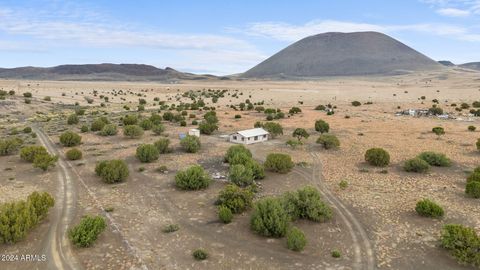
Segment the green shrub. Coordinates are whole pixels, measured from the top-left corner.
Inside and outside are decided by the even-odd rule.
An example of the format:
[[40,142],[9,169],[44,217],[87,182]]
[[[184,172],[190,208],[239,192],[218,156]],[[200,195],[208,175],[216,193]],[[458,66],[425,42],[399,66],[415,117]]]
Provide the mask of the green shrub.
[[317,143],[321,145],[326,149],[330,149],[337,148],[340,146],[340,142],[336,136],[331,134],[323,134],[319,136],[316,142]]
[[424,173],[426,172],[430,169],[430,165],[424,160],[419,158],[413,158],[406,161],[405,162],[403,167],[405,171],[410,172]]
[[29,162],[33,162],[36,155],[43,155],[48,154],[47,150],[43,146],[39,146],[33,145],[34,146],[29,146],[23,147],[20,151],[20,158],[25,161]]
[[218,211],[218,216],[221,221],[226,224],[230,223],[231,222],[233,218],[233,214],[231,210],[227,207],[222,205],[220,205]]
[[54,155],[44,154],[38,154],[40,155],[35,155],[35,157],[33,163],[33,167],[42,169],[44,171],[48,170],[49,167],[54,167],[56,162],[58,161],[58,156]]
[[84,216],[78,225],[68,231],[69,238],[75,246],[84,248],[89,247],[95,242],[99,235],[103,232],[106,227],[106,223],[104,218],[100,216]]
[[180,228],[178,224],[170,224],[166,226],[162,229],[162,232],[167,233],[171,233],[179,230]]
[[162,138],[154,142],[154,144],[160,154],[168,153],[172,151],[169,147],[170,141],[170,140],[166,138]]
[[452,256],[456,258],[459,263],[472,265],[478,267],[480,266],[480,258],[479,254],[480,244],[480,240],[477,234],[473,228],[466,227],[462,225],[458,224],[448,224],[443,227],[441,234],[441,246],[449,251]]
[[188,135],[180,141],[180,144],[185,151],[189,153],[196,153],[200,149],[201,145],[199,137]]
[[159,157],[159,152],[157,148],[152,144],[143,144],[136,148],[136,156],[140,161],[144,163],[148,163],[157,160]]
[[351,102],[352,106],[355,106],[356,107],[361,105],[362,104],[358,101],[353,101]]
[[442,135],[446,134],[445,133],[445,131],[443,127],[434,127],[433,129],[432,127],[432,132],[439,136]]
[[102,161],[97,164],[95,169],[96,175],[100,176],[105,183],[115,183],[124,181],[128,177],[129,173],[128,167],[126,163],[122,160],[110,160],[106,161]]
[[423,152],[417,157],[427,162],[429,165],[434,166],[446,167],[451,165],[451,159],[447,158],[445,154],[428,151],[427,152]]
[[104,118],[105,117],[101,117],[96,119],[91,123],[90,131],[98,131],[102,130],[105,125],[110,123],[109,122],[108,119]]
[[195,258],[193,259],[200,260],[198,261],[204,260],[208,258],[208,253],[202,249],[199,249],[195,250],[192,254],[192,256]]
[[282,206],[287,212],[291,220],[306,219],[317,222],[324,222],[332,218],[333,213],[330,207],[326,203],[322,201],[321,197],[317,189],[308,186],[293,192],[288,192],[284,194],[281,198]]
[[[230,146],[226,153],[224,160],[229,163],[231,163],[231,161],[234,157],[235,156],[242,153],[243,154],[245,154],[246,158],[247,159],[252,158],[252,155],[250,151],[243,145],[232,145],[234,146]],[[245,163],[240,163],[243,164]]]
[[317,105],[315,108],[315,110],[322,110],[322,111],[326,109],[327,108],[323,105]]
[[78,160],[82,158],[82,153],[79,149],[75,148],[71,148],[73,149],[69,149],[66,153],[66,156],[68,160]]
[[118,133],[117,126],[114,124],[106,124],[102,129],[100,133],[100,135],[105,136],[113,136],[117,134]]
[[331,256],[334,258],[340,258],[341,256],[341,255],[340,251],[336,250],[332,250],[331,252]]
[[183,171],[178,172],[175,177],[176,186],[181,189],[186,190],[198,190],[206,188],[210,185],[211,179],[207,172],[200,166],[194,165]]
[[326,121],[322,120],[319,120],[315,121],[315,130],[323,134],[324,133],[328,133],[329,131],[329,125]]
[[478,151],[479,150],[480,152],[480,138],[479,138],[476,143],[476,147]]
[[267,198],[262,199],[255,203],[254,210],[252,214],[250,223],[251,225],[251,229],[261,235],[269,237],[281,237],[285,236],[288,227],[289,217],[283,207],[279,200],[275,198]]
[[134,114],[130,114],[125,116],[124,116],[122,120],[124,126],[132,125],[136,125],[138,122],[138,116]]
[[294,164],[292,161],[290,156],[286,154],[276,153],[272,153],[268,155],[264,164],[265,168],[272,171],[279,173],[286,173],[290,171],[294,166]]
[[303,138],[307,139],[309,136],[308,132],[305,129],[301,128],[297,128],[293,131],[292,136],[297,138],[298,142],[299,141]]
[[468,197],[475,198],[480,198],[480,182],[478,181],[469,181],[468,183],[467,181],[465,192]]
[[79,123],[79,119],[77,115],[76,114],[72,114],[68,116],[67,120],[67,124],[70,125],[74,125]]
[[151,130],[153,128],[154,124],[148,119],[143,119],[140,123],[139,125],[145,130]]
[[434,202],[428,199],[424,199],[417,202],[415,209],[418,214],[425,217],[439,218],[443,216],[444,212],[443,208]]
[[142,128],[140,126],[136,125],[126,125],[125,127],[124,125],[123,132],[124,136],[131,138],[138,138],[142,136],[144,132]]
[[288,249],[295,251],[302,251],[304,248],[307,242],[304,234],[301,230],[296,227],[293,227],[288,230],[286,235],[287,241],[287,245]]
[[476,181],[480,182],[480,171],[478,171],[478,167],[476,170],[467,177],[467,182]]
[[32,132],[32,128],[27,126],[27,128],[26,126],[23,130],[23,133],[28,134]]
[[383,167],[387,166],[390,162],[390,157],[389,153],[385,150],[381,148],[371,148],[366,151],[365,155],[365,159],[370,165],[374,166]]
[[253,197],[254,195],[251,190],[242,188],[232,184],[229,184],[220,192],[218,200],[218,204],[228,208],[235,214],[241,213],[252,206]]
[[89,131],[89,127],[86,125],[82,125],[81,129],[79,130],[83,133],[85,133]]
[[476,129],[476,127],[472,125],[468,126],[468,131],[470,131],[474,132]]
[[269,135],[273,138],[277,137],[279,135],[283,135],[283,128],[279,123],[273,122],[267,122],[263,124],[262,123],[264,129],[269,132]]
[[154,125],[152,128],[152,130],[155,135],[161,135],[165,130],[165,126],[162,124],[161,123]]
[[295,140],[291,139],[292,140],[288,140],[286,143],[286,145],[287,145],[295,149],[296,148],[301,145],[302,145],[304,144],[300,141],[299,140]]
[[80,144],[81,142],[81,136],[74,132],[70,131],[65,131],[67,132],[62,133],[59,138],[62,145],[67,147],[76,146]]
[[0,243],[6,243],[8,244],[15,243],[21,240],[27,235],[28,231],[35,227],[47,215],[49,208],[53,207],[54,203],[54,200],[52,196],[45,192],[42,193],[34,192],[28,196],[26,201],[22,200],[17,202],[6,203],[0,204]]
[[263,166],[263,165],[252,159],[250,159],[244,164],[246,168],[249,168],[253,173],[253,179],[258,180],[265,178],[265,169]]
[[237,165],[232,165],[230,166],[229,175],[229,179],[235,184],[241,187],[249,186],[249,185],[253,184],[254,177],[252,169],[241,164],[235,164]]
[[27,98],[31,98],[32,97],[32,93],[30,92],[27,92],[23,93],[23,96]]
[[14,154],[19,149],[23,142],[21,139],[17,138],[11,138],[9,139],[0,139],[0,156],[4,156]]
[[218,130],[218,125],[215,123],[211,123],[206,121],[202,121],[199,125],[198,128],[202,134],[210,135],[211,134],[215,131]]
[[432,108],[428,108],[430,109],[428,110],[430,114],[437,115],[442,115],[443,113],[443,109],[439,107],[430,107]]

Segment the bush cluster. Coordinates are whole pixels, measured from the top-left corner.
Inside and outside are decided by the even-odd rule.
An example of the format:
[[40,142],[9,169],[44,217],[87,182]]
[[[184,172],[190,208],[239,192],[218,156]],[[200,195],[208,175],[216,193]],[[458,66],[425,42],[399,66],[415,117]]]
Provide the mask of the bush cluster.
[[198,137],[190,135],[188,135],[180,141],[180,144],[185,151],[189,153],[196,153],[201,147],[200,139]]
[[456,258],[459,263],[472,265],[476,267],[480,267],[480,258],[479,254],[480,246],[480,239],[479,237],[473,228],[468,227],[458,224],[448,224],[443,227],[441,234],[441,246],[446,249],[449,250],[451,255]]
[[288,230],[286,235],[287,241],[287,248],[294,251],[302,251],[306,245],[307,241],[304,234],[300,229],[296,227],[293,227]]
[[243,187],[253,184],[254,177],[252,169],[248,167],[241,164],[230,165],[229,176],[229,178],[232,182],[238,186]]
[[23,143],[23,141],[19,138],[11,138],[7,139],[0,139],[0,156],[5,156],[13,154],[18,151],[18,150]]
[[383,167],[387,166],[390,162],[390,157],[389,153],[385,150],[381,148],[371,148],[366,151],[365,155],[365,159],[370,165],[374,166]]
[[264,164],[265,168],[272,171],[279,173],[286,173],[290,171],[294,166],[294,164],[290,156],[286,154],[276,153],[272,153],[268,155]]
[[100,134],[102,136],[113,136],[117,134],[118,133],[117,126],[118,125],[112,124],[107,124],[101,129]]
[[423,152],[417,156],[419,158],[425,161],[430,165],[433,166],[446,167],[451,165],[451,159],[447,158],[445,154],[428,151],[427,152]]
[[67,124],[70,125],[74,125],[79,123],[79,119],[77,115],[76,114],[72,114],[68,116],[67,120]]
[[157,149],[160,154],[168,153],[172,151],[170,147],[169,149],[170,140],[166,138],[162,138],[154,142],[154,145]]
[[122,122],[124,126],[132,125],[136,125],[138,122],[138,116],[134,114],[130,114],[123,117]]
[[129,176],[129,172],[127,164],[122,160],[105,160],[98,163],[95,168],[95,173],[102,178],[105,183],[112,183],[121,182],[125,180]]
[[323,134],[324,133],[328,133],[329,131],[329,125],[326,121],[322,120],[317,120],[315,123],[315,130]]
[[95,119],[91,124],[90,130],[93,131],[101,131],[105,125],[109,124],[109,120],[105,117],[102,117]]
[[143,144],[136,148],[136,156],[140,161],[144,163],[148,163],[157,160],[159,157],[159,152],[156,146],[152,144]]
[[81,142],[81,136],[74,132],[70,131],[65,131],[67,132],[62,133],[59,138],[62,145],[67,147],[76,146],[80,144]]
[[82,150],[80,150],[76,148],[71,148],[73,149],[69,149],[66,153],[66,156],[68,160],[77,160],[81,159],[83,155],[81,151]]
[[410,172],[424,173],[428,171],[430,169],[430,165],[424,160],[420,158],[416,157],[417,158],[413,158],[406,161],[405,162],[403,167],[405,171]]
[[230,223],[231,222],[233,218],[233,214],[231,210],[227,207],[222,205],[220,205],[218,209],[218,216],[221,221],[226,224]]
[[439,218],[443,216],[444,215],[444,211],[442,207],[436,203],[428,199],[424,199],[417,202],[415,209],[418,214],[422,216],[435,218]]
[[220,205],[226,207],[231,210],[232,213],[237,214],[241,213],[251,207],[254,195],[250,189],[246,188],[241,188],[232,184],[228,184],[220,193],[217,202]]
[[68,233],[70,239],[75,246],[84,248],[89,247],[95,242],[99,235],[103,232],[106,227],[106,223],[104,218],[100,216],[84,216],[78,225],[69,230]]
[[33,145],[34,146],[27,146],[23,147],[20,151],[20,158],[25,161],[29,162],[33,162],[35,158],[35,156],[39,155],[43,155],[48,154],[48,153],[45,147]]
[[58,156],[54,155],[46,154],[38,154],[40,155],[36,155],[33,162],[33,167],[42,169],[44,171],[48,170],[49,167],[54,167],[56,162],[58,161]]
[[280,200],[275,198],[271,198],[267,197],[262,199],[255,203],[254,210],[252,214],[250,223],[252,230],[256,232],[261,235],[269,237],[281,237],[285,236],[289,222],[289,217],[286,211],[284,210]]
[[9,244],[18,242],[25,237],[29,230],[35,227],[41,220],[45,218],[48,212],[49,208],[53,207],[54,203],[54,198],[49,194],[45,192],[42,193],[34,192],[28,196],[26,201],[22,200],[17,202],[6,203],[0,204],[0,243],[7,243]]
[[142,128],[140,126],[136,125],[126,125],[125,127],[124,125],[123,132],[124,136],[131,138],[138,138],[142,136],[144,132]]
[[210,185],[211,179],[207,172],[200,166],[194,165],[185,170],[178,172],[175,177],[176,186],[181,189],[186,190],[198,190],[206,188]]
[[326,149],[332,149],[337,148],[340,146],[340,142],[338,138],[334,135],[330,134],[323,134],[319,136],[316,142],[317,143],[321,145]]

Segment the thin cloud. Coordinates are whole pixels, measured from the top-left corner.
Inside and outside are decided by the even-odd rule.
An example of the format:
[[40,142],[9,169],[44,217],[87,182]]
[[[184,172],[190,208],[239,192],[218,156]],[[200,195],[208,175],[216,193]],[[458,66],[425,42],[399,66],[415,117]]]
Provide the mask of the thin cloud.
[[451,17],[466,17],[470,16],[471,12],[468,10],[464,10],[453,8],[444,8],[442,9],[438,9],[436,12],[441,15]]
[[442,36],[459,40],[480,42],[480,34],[475,33],[464,27],[446,24],[433,24],[429,23],[421,24],[399,25],[381,25],[350,22],[329,20],[321,21],[315,20],[302,25],[296,25],[279,22],[260,22],[251,24],[242,30],[238,30],[248,35],[265,37],[283,41],[295,41],[311,35],[327,32],[343,32],[374,31],[388,33],[403,32],[407,31],[412,32],[419,32],[432,35]]

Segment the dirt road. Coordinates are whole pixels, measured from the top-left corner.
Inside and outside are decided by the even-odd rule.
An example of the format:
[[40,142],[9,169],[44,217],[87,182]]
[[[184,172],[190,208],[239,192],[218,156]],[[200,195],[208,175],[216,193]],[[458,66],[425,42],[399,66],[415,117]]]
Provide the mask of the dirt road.
[[[75,215],[76,207],[76,188],[71,175],[63,158],[59,154],[58,167],[58,186],[55,204],[51,218],[51,225],[47,233],[44,237],[42,242],[38,248],[40,254],[45,254],[47,257],[47,263],[44,269],[82,269],[72,252],[68,238],[67,231]],[[32,129],[36,133],[41,144],[52,154],[58,155],[58,152],[48,136],[44,133],[42,129],[34,126]]]

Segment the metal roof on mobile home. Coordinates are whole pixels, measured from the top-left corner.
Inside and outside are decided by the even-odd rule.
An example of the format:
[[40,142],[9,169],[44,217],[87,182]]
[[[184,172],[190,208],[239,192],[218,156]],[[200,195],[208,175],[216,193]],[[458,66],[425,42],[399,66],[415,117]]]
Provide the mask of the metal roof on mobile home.
[[268,132],[262,128],[256,128],[252,129],[244,130],[236,132],[238,134],[239,134],[244,137],[251,137],[264,135],[268,135],[270,133]]

